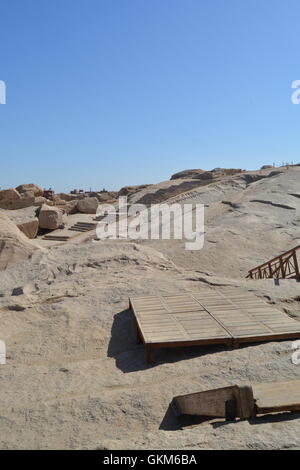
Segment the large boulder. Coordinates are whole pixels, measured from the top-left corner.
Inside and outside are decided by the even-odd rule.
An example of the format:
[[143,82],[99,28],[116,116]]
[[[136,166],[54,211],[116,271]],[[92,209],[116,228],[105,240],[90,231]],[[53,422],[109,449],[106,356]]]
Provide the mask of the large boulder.
[[41,207],[39,215],[39,224],[40,228],[50,230],[54,230],[59,228],[62,227],[64,222],[63,217],[63,211],[59,208],[52,206],[50,206],[45,204]]
[[12,220],[2,211],[0,211],[0,270],[3,270],[32,257],[32,256],[39,248],[32,243],[18,228]]
[[65,203],[67,204],[64,206],[64,210],[66,214],[73,214],[78,212],[77,206],[77,202],[76,200],[72,200]]
[[34,203],[34,197],[28,197],[28,193],[25,193],[21,195],[16,189],[6,189],[8,190],[4,190],[0,191],[0,207],[1,209],[14,210],[32,206]]
[[38,208],[32,206],[27,208],[17,210],[7,211],[6,213],[8,216],[26,236],[31,239],[35,238],[37,234],[39,226],[38,215]]
[[45,197],[41,196],[37,196],[39,197],[35,197],[34,202],[34,206],[42,206],[43,204],[52,205],[53,205],[53,202],[48,200]]
[[34,191],[25,191],[22,193],[20,193],[22,199],[31,198],[35,198],[35,196]]
[[53,205],[58,206],[62,206],[66,205],[66,201],[60,198],[56,195],[53,198]]
[[94,214],[98,211],[97,210],[99,203],[98,199],[95,197],[88,197],[78,200],[77,205],[77,210],[82,213],[89,214]]
[[19,192],[15,189],[8,189],[6,190],[1,190],[0,193],[0,201],[12,201],[19,200],[21,197]]
[[39,226],[39,221],[37,217],[36,218],[25,221],[17,225],[18,228],[30,239],[36,238],[38,232]]
[[39,196],[43,196],[44,191],[43,188],[40,187],[34,184],[21,184],[23,185],[19,185],[16,189],[20,194],[25,193],[32,193],[32,196],[38,197]]
[[22,199],[20,194],[17,190],[13,189],[6,189],[8,190],[4,190],[0,191],[0,208],[3,209],[18,209],[22,207],[26,206],[27,202],[28,201]]

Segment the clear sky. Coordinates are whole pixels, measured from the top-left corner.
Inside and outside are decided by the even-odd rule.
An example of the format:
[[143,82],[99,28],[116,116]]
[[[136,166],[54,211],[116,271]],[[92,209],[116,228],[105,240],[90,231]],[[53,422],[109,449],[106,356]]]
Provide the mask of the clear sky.
[[156,182],[169,178],[172,173],[189,168],[233,167],[255,169],[262,165],[290,161],[299,162],[300,128],[300,106],[291,104],[292,82],[300,79],[299,24],[300,0],[6,0],[0,0],[0,79],[7,83],[7,105],[0,105],[0,188],[13,187],[19,184],[32,182],[61,191],[75,188],[118,189],[122,186]]

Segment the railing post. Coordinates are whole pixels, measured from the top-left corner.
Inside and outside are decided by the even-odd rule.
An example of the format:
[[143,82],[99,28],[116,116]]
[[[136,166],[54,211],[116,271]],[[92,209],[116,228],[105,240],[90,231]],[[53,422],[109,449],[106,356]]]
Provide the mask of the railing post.
[[294,250],[293,255],[295,270],[295,275],[296,279],[299,279],[300,277],[300,275],[298,263],[296,252],[296,250]]
[[271,263],[268,263],[269,272],[269,276],[267,277],[272,278],[272,267]]
[[280,268],[282,276],[282,278],[285,278],[285,272],[283,260],[282,256],[280,256],[279,259],[280,264]]
[[261,268],[258,268],[259,278],[259,279],[263,279],[262,278]]

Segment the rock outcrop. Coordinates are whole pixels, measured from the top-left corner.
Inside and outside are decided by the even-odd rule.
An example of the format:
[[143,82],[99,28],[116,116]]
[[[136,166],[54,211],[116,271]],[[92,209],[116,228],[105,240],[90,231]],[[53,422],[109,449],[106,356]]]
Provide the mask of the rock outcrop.
[[126,186],[120,189],[118,193],[118,196],[129,196],[133,194],[146,188],[152,185],[146,184],[142,185],[132,186]]
[[171,180],[183,178],[194,178],[206,172],[205,170],[199,169],[191,169],[187,170],[184,170],[176,173],[171,176]]
[[191,179],[210,180],[226,176],[231,176],[243,172],[243,169],[232,169],[216,168],[212,170],[207,171],[200,169],[196,169],[184,170],[180,172],[173,174],[170,179],[172,180],[185,178],[186,179]]

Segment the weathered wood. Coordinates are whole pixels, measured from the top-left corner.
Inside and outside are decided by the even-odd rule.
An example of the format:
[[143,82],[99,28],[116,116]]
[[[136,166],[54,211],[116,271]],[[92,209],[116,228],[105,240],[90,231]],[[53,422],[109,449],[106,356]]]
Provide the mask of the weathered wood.
[[297,280],[299,277],[300,279],[300,272],[298,262],[296,251],[293,252],[293,256],[294,266]]
[[209,416],[214,417],[226,417],[226,402],[235,398],[238,396],[238,388],[236,385],[218,389],[199,392],[175,397],[174,400],[176,406],[180,414],[189,415]]
[[148,343],[145,348],[146,355],[146,359],[147,363],[151,364],[152,362],[153,364],[153,350],[152,348]]
[[297,252],[300,248],[300,244],[294,248],[272,259],[261,265],[254,268],[249,271],[246,277],[252,279],[275,278],[293,278],[300,279],[300,274],[296,251]]
[[257,414],[261,414],[279,411],[300,411],[300,380],[293,380],[295,381],[275,382],[257,384],[253,385],[253,392],[256,401],[255,405]]
[[294,380],[295,381],[265,383],[239,386],[235,385],[227,387],[205,391],[174,397],[173,404],[179,414],[188,415],[194,415],[212,417],[223,417],[227,419],[232,419],[238,417],[242,419],[247,419],[252,418],[259,414],[264,414],[283,411],[300,411],[300,380]]
[[238,416],[243,419],[251,418],[255,416],[255,400],[253,392],[253,388],[249,385],[242,385],[238,387],[239,391],[238,408],[237,407]]
[[244,418],[250,418],[255,414],[254,407],[255,406],[251,387],[247,386],[240,387],[236,385],[232,386],[189,394],[175,397],[174,400],[175,405],[180,414],[216,417],[222,417],[230,419],[237,417]]

